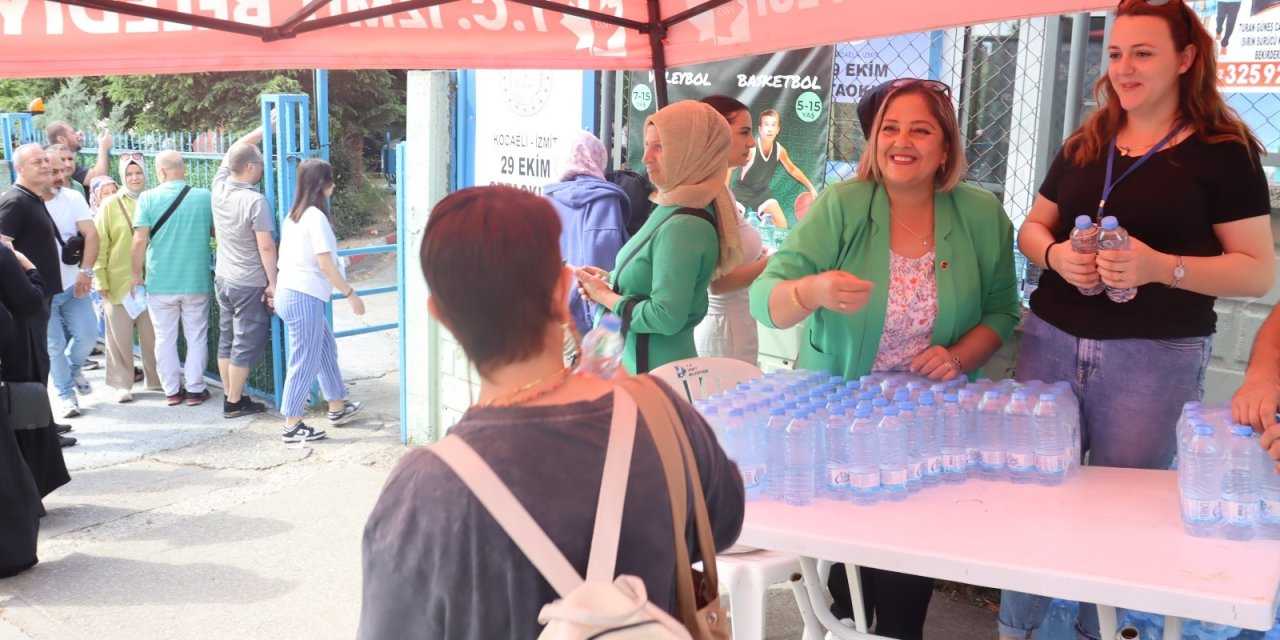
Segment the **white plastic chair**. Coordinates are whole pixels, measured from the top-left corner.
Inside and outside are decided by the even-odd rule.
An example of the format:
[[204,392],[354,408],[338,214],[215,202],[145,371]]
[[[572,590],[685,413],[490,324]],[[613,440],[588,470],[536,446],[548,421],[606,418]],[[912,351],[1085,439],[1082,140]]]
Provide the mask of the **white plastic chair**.
[[652,370],[649,374],[662,380],[677,391],[682,391],[690,402],[732,389],[739,383],[762,376],[763,372],[758,367],[736,359],[716,357],[686,359],[672,362]]
[[[800,569],[798,557],[768,550],[736,547],[731,552],[716,556],[721,588],[727,590],[730,598],[732,635],[735,640],[760,640],[764,636],[766,591],[770,585],[786,582]],[[738,384],[764,375],[759,368],[739,360],[729,358],[710,357],[686,359],[666,364],[651,371],[650,375],[659,378],[692,401],[733,389]],[[806,637],[820,637],[821,624],[811,616],[805,616]]]

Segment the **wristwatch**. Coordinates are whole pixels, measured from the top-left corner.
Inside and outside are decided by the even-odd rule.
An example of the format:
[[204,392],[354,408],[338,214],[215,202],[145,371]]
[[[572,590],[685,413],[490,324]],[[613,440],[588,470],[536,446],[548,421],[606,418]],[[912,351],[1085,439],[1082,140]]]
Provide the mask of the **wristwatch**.
[[83,268],[79,270],[79,273],[86,275],[88,278],[92,279],[95,277],[95,273],[94,269],[90,268]]
[[1168,286],[1172,289],[1177,289],[1186,274],[1183,258],[1181,255],[1176,255],[1176,264],[1173,271],[1173,282]]

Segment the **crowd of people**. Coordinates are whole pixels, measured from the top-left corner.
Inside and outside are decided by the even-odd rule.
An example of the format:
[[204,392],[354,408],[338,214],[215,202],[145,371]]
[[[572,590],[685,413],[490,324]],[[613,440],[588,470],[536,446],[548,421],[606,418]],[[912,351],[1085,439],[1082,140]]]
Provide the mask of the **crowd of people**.
[[[756,361],[754,322],[777,328],[803,326],[797,367],[854,378],[873,372],[910,371],[938,381],[976,375],[1023,322],[1017,380],[1068,380],[1080,404],[1083,454],[1092,466],[1169,469],[1176,448],[1175,425],[1184,402],[1201,399],[1216,320],[1216,297],[1261,297],[1272,289],[1275,269],[1269,193],[1257,139],[1225,102],[1216,82],[1216,41],[1183,1],[1123,0],[1109,40],[1107,74],[1096,83],[1100,106],[1063,145],[1018,233],[996,195],[962,182],[968,168],[950,86],[933,80],[898,79],[865,94],[857,109],[867,143],[856,178],[826,187],[775,253],[761,257],[759,240],[742,216],[762,213],[733,199],[724,178],[755,149],[749,112],[723,95],[665,106],[643,122],[644,164],[653,187],[651,214],[633,234],[626,232],[633,203],[606,181],[604,146],[584,132],[568,144],[560,181],[546,188],[548,201],[503,187],[472,188],[450,196],[432,212],[421,250],[432,315],[454,333],[481,375],[480,399],[451,431],[495,470],[579,573],[585,569],[593,537],[588,506],[597,494],[618,387],[573,371],[579,335],[609,312],[622,320],[625,373],[642,374],[668,362],[710,354]],[[363,637],[535,637],[540,627],[539,608],[557,597],[525,556],[485,512],[486,507],[430,448],[407,455],[393,473],[365,529]],[[618,572],[643,577],[651,603],[675,613],[668,570],[676,555],[655,529],[670,528],[666,490],[627,493]],[[1280,312],[1273,312],[1258,334],[1245,382],[1232,400],[1236,421],[1254,426],[1271,457],[1280,461]],[[707,495],[719,550],[729,546],[742,520],[742,484],[697,412],[672,395],[688,438],[697,444],[696,482]],[[930,577],[861,569],[865,613],[877,636],[919,640],[933,589]],[[1130,246],[1077,254],[1068,235],[1080,215],[1117,217],[1130,234]],[[1045,618],[1047,598],[1005,591],[997,629],[1001,638],[1030,638]],[[1014,250],[1045,271],[1024,315],[1014,265]],[[639,437],[628,487],[653,482],[651,439]],[[843,569],[834,567],[829,584],[836,616],[853,617]],[[1095,607],[1082,605],[1076,628],[1086,639],[1100,636]],[[1127,303],[1085,293],[1098,285],[1138,290]],[[754,321],[738,326],[741,303]],[[677,532],[678,545],[694,539],[689,530]]]
[[[119,182],[107,175],[112,141],[108,133],[98,139],[98,162],[92,169],[75,164],[83,139],[64,122],[54,121],[46,128],[47,145],[19,145],[11,159],[17,180],[0,197],[0,395],[0,468],[24,480],[6,485],[5,506],[19,505],[20,518],[0,522],[0,577],[24,569],[35,562],[35,537],[43,497],[70,480],[61,449],[78,444],[67,421],[92,410],[79,403],[94,390],[83,371],[99,364],[91,358],[100,339],[105,348],[105,380],[116,403],[134,402],[136,384],[171,406],[198,406],[213,397],[206,381],[210,304],[218,306],[217,366],[223,390],[223,417],[236,418],[262,413],[267,407],[244,393],[249,374],[262,360],[270,334],[272,313],[282,318],[290,345],[284,391],[282,442],[293,443],[323,439],[327,432],[303,421],[307,396],[317,377],[327,404],[328,425],[344,425],[360,411],[363,403],[350,401],[338,368],[336,344],[323,310],[334,289],[344,295],[357,315],[364,314],[363,302],[346,279],[329,219],[328,201],[335,184],[331,166],[319,159],[308,160],[299,167],[297,197],[276,243],[274,215],[257,185],[263,176],[262,127],[244,136],[229,148],[208,190],[187,184],[185,159],[176,150],[162,150],[154,158],[156,184],[148,188],[143,152],[117,152]],[[185,340],[185,356],[180,358],[179,335]]]

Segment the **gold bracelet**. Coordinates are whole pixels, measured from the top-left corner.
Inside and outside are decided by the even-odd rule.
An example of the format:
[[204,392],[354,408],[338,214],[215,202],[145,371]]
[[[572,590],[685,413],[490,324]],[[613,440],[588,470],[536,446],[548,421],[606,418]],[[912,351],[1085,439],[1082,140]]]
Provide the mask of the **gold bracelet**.
[[947,348],[947,352],[951,358],[955,368],[956,372],[959,373],[963,371],[963,367],[960,359],[954,352]]
[[797,306],[807,313],[812,313],[814,310],[805,306],[801,301],[798,294],[798,281],[795,281],[791,289],[791,298]]

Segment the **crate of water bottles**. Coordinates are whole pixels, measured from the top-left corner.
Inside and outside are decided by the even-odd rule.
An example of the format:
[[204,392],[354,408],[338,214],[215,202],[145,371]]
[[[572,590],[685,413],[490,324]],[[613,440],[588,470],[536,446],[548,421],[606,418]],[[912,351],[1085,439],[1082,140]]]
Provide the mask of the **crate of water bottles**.
[[913,374],[873,374],[854,380],[806,371],[779,371],[738,385],[734,389],[694,403],[714,429],[723,448],[740,468],[748,500],[768,498],[806,506],[819,497],[867,505],[883,501],[900,501],[925,488],[975,479],[1058,485],[1076,468],[1079,457],[1079,418],[1077,401],[1068,383],[955,380],[941,384]]
[[[1280,623],[1267,631],[1252,631],[1222,624],[1193,620],[1184,620],[1180,640],[1280,640]],[[1053,599],[1044,620],[1032,636],[1033,640],[1078,640],[1075,623],[1079,610],[1079,603]],[[1165,638],[1166,616],[1133,610],[1117,609],[1118,631],[1116,640],[1161,640]]]
[[1255,538],[1280,539],[1280,476],[1275,469],[1275,464],[1261,447],[1259,437],[1249,426],[1233,423],[1229,405],[1192,402],[1185,404],[1177,425],[1177,467],[1184,529],[1193,536],[1247,540]]

